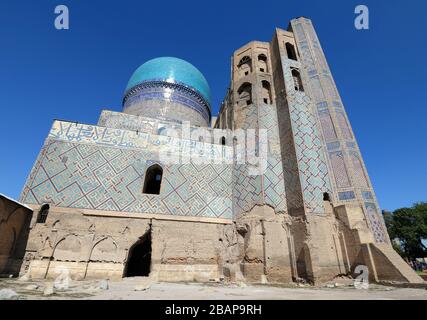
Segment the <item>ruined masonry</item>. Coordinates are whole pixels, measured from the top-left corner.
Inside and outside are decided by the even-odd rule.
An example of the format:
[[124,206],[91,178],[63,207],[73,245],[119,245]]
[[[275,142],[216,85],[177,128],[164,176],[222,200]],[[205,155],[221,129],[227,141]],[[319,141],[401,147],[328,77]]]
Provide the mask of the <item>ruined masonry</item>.
[[[69,270],[73,279],[105,278],[113,279],[136,276],[150,276],[159,281],[245,281],[251,283],[285,283],[304,280],[313,283],[330,280],[339,275],[352,274],[357,265],[366,265],[372,281],[388,280],[422,282],[407,264],[393,251],[375,194],[345,110],[311,21],[303,17],[291,21],[287,30],[277,29],[271,42],[253,41],[235,51],[231,60],[231,82],[217,118],[212,118],[210,87],[201,72],[185,60],[169,57],[156,58],[141,65],[130,78],[124,95],[122,112],[103,110],[97,125],[55,120],[24,187],[19,203],[0,195],[0,273],[40,278],[54,278],[65,268]],[[241,161],[242,151],[249,149],[249,139],[239,139],[237,133],[252,130],[255,134],[255,154],[260,155],[265,149],[265,168],[254,175],[255,164]],[[262,132],[268,132],[268,142],[261,143]]]

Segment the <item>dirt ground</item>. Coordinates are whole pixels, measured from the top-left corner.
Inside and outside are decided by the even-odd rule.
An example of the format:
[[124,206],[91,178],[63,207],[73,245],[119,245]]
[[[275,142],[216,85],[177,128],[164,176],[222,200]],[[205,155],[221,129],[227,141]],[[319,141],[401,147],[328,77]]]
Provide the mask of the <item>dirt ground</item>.
[[274,300],[278,299],[291,300],[315,300],[319,299],[334,300],[375,300],[379,299],[396,300],[427,300],[427,290],[423,288],[416,289],[391,287],[371,284],[368,289],[356,289],[352,282],[340,283],[334,282],[315,287],[307,285],[297,285],[279,286],[210,283],[206,284],[194,283],[153,283],[147,278],[128,278],[120,281],[70,281],[67,288],[55,288],[53,281],[20,281],[16,279],[0,279],[0,299],[28,300],[85,299],[110,300],[147,300],[151,299],[160,300],[191,300],[195,299],[212,300],[226,299],[240,300],[244,299],[257,300]]

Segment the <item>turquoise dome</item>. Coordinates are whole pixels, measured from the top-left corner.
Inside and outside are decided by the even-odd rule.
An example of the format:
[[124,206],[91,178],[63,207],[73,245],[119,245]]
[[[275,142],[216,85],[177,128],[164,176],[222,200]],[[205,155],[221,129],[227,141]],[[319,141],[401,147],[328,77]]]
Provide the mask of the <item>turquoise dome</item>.
[[126,88],[126,92],[135,86],[146,81],[155,80],[160,80],[172,83],[178,83],[191,88],[199,92],[211,106],[211,95],[210,88],[204,76],[196,67],[184,60],[173,57],[160,57],[148,61],[143,64],[134,72],[129,81]]

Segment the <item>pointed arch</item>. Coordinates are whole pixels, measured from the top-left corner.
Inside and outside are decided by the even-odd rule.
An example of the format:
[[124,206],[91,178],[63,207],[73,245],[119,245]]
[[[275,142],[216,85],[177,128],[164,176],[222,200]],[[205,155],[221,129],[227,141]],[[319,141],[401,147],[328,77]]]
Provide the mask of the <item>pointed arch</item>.
[[46,204],[42,205],[39,211],[37,216],[37,220],[36,223],[44,223],[46,222],[50,207],[49,204]]
[[288,58],[289,59],[297,61],[297,57],[294,45],[288,42],[286,42],[285,46]]
[[240,77],[243,77],[251,73],[252,71],[252,61],[250,57],[248,56],[244,56],[239,62],[237,66],[238,68],[238,72]]
[[153,164],[146,170],[145,175],[143,190],[144,195],[145,194],[150,194],[159,195],[160,193],[161,186],[163,175],[163,171],[162,167],[158,164]]
[[292,74],[294,85],[294,89],[297,91],[304,92],[304,90],[300,73],[297,69],[292,69]]
[[259,71],[262,72],[268,72],[268,68],[267,57],[265,54],[259,54],[258,57],[258,61]]
[[264,103],[266,104],[270,104],[272,103],[271,86],[269,82],[265,80],[262,80],[262,98]]
[[238,92],[238,96],[239,104],[248,105],[252,104],[252,87],[251,83],[245,82],[239,88],[237,92]]

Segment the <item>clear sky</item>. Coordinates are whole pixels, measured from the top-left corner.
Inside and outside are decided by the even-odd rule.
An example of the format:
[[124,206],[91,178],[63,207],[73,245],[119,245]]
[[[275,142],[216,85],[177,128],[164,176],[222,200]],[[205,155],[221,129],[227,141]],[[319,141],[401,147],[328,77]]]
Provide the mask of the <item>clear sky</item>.
[[[243,1],[108,1],[94,0],[56,1],[12,0],[0,2],[0,192],[14,198],[18,197],[33,164],[54,119],[62,119],[95,124],[102,109],[121,111],[121,99],[127,82],[133,71],[146,60],[160,56],[175,56],[189,61],[203,72],[211,87],[215,114],[230,81],[230,57],[233,51],[251,40],[270,41],[276,27],[286,28],[291,18],[302,16],[312,18],[360,146],[366,164],[382,208],[391,210],[420,201],[427,201],[427,81],[426,0],[373,0],[355,1],[351,0]],[[54,7],[60,4],[66,4],[70,11],[70,30],[60,32],[54,28]],[[370,30],[359,31],[354,28],[354,8],[359,4],[366,4],[370,10]]]

